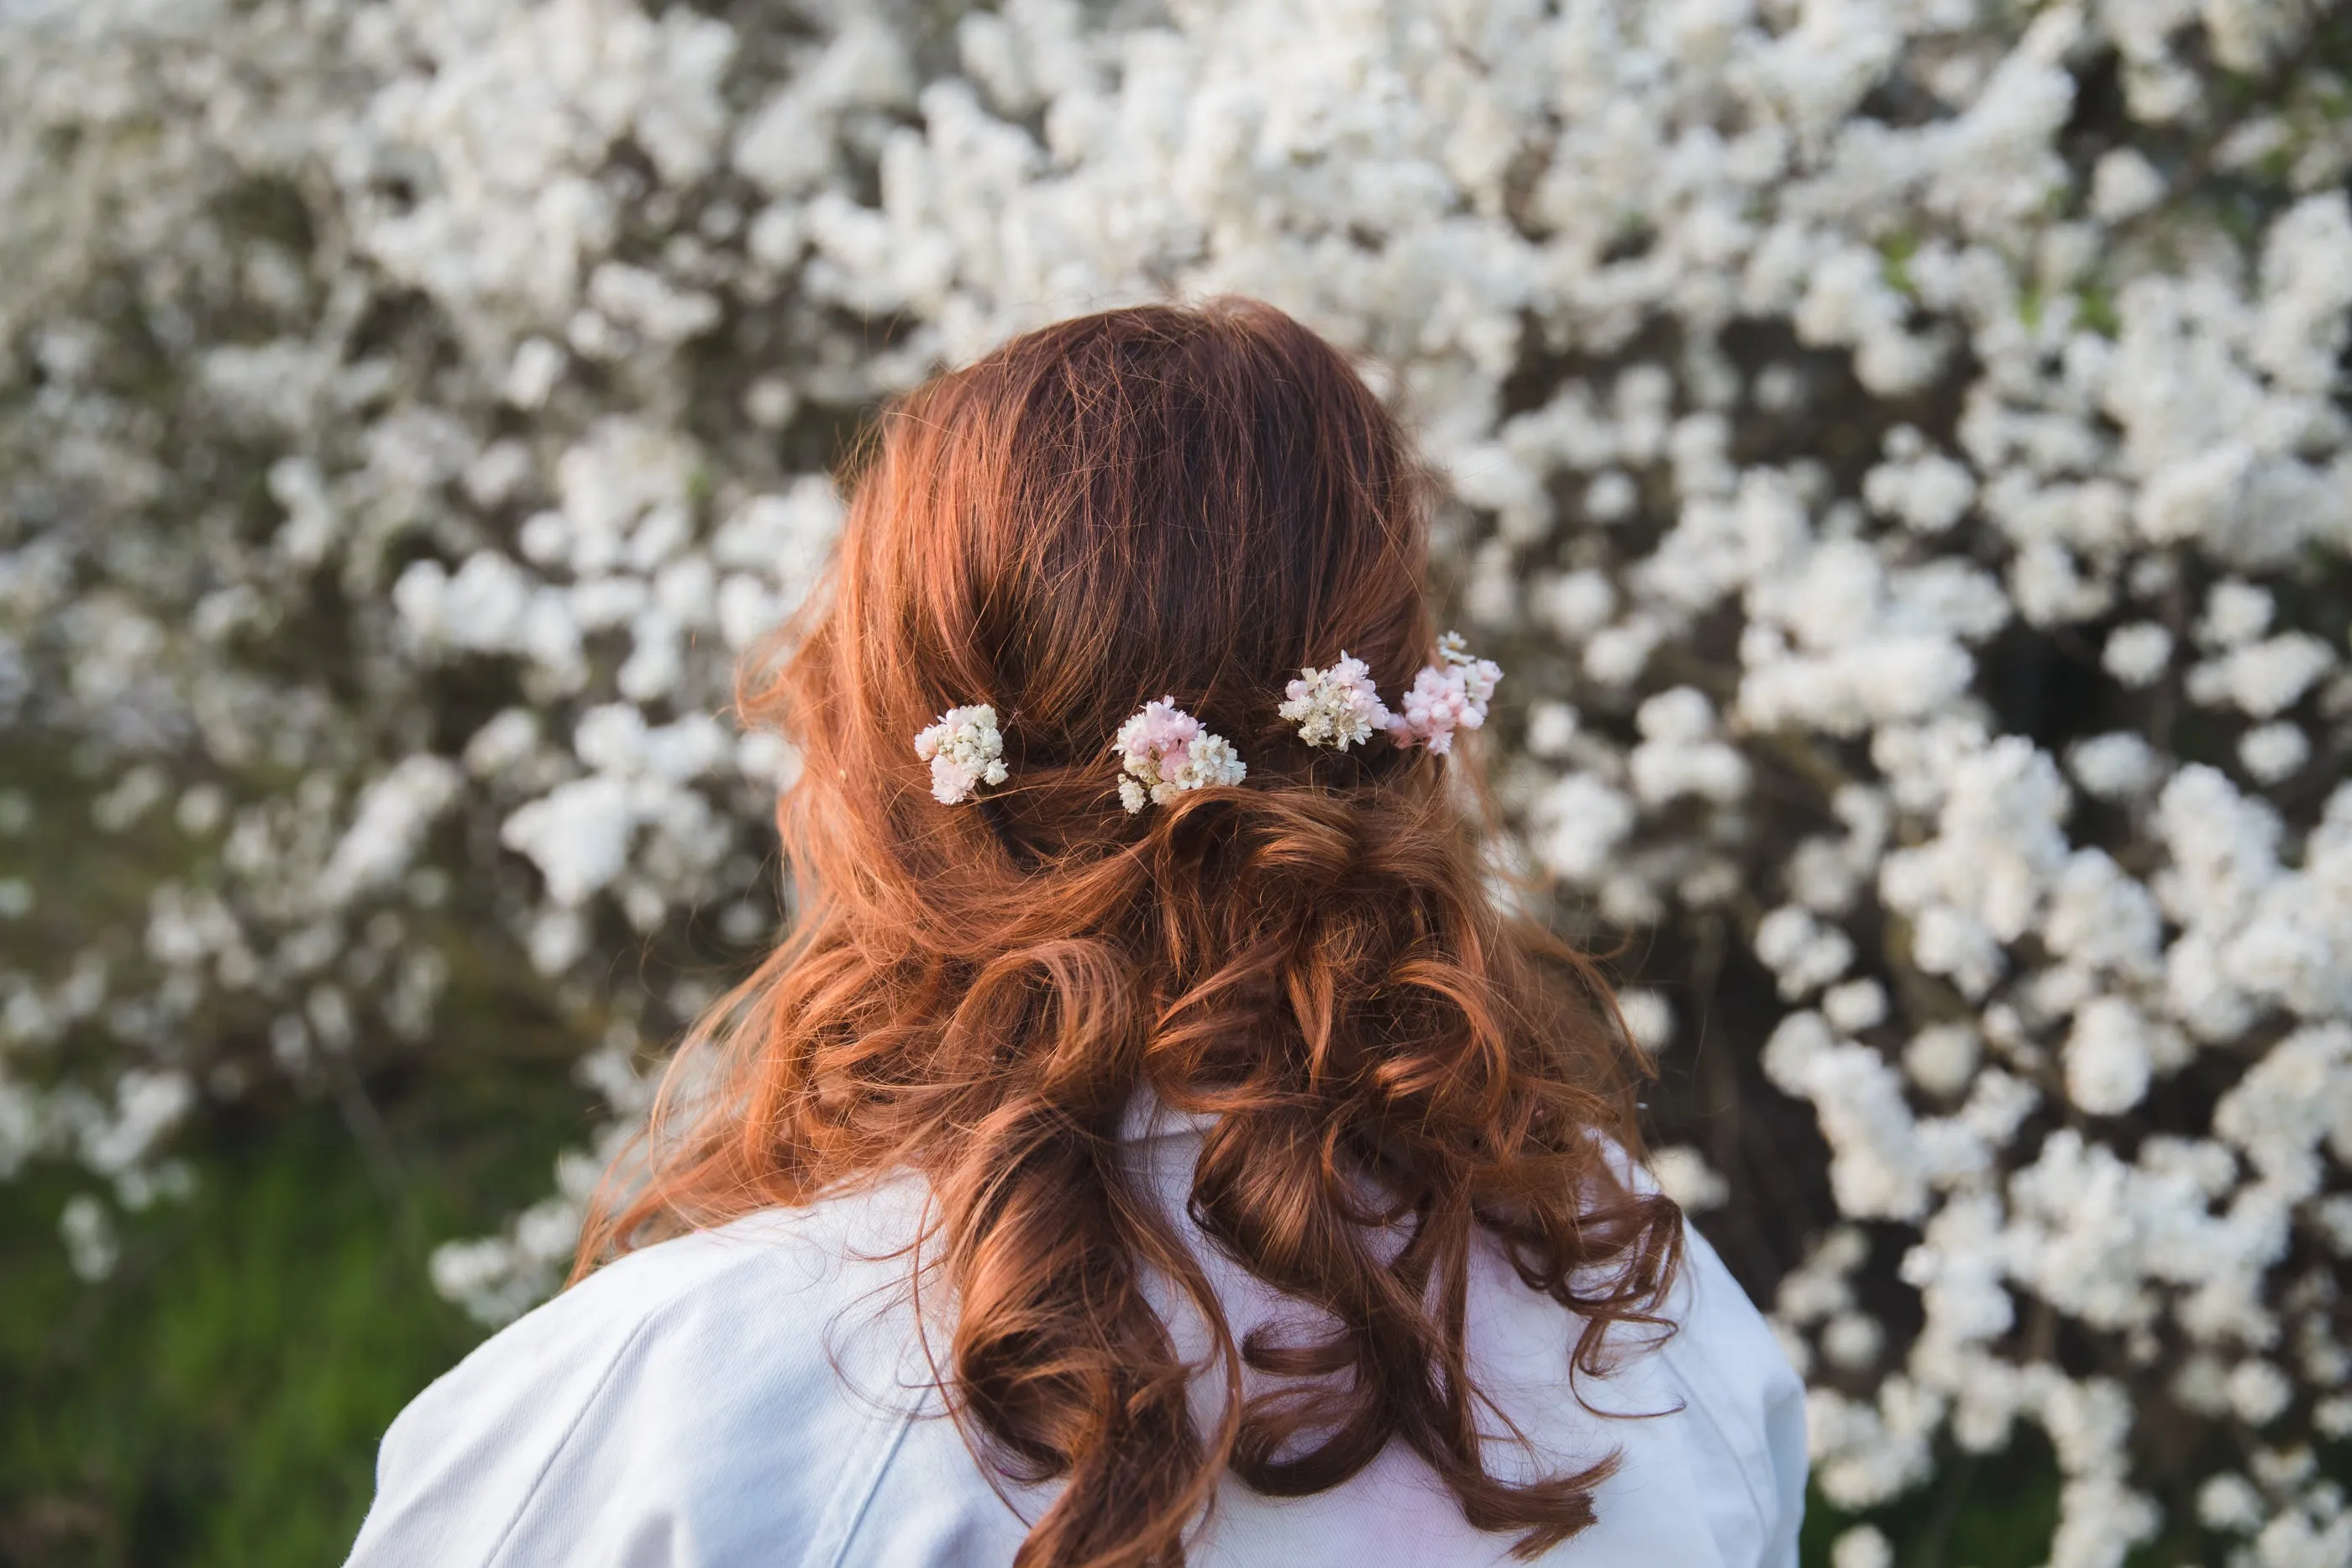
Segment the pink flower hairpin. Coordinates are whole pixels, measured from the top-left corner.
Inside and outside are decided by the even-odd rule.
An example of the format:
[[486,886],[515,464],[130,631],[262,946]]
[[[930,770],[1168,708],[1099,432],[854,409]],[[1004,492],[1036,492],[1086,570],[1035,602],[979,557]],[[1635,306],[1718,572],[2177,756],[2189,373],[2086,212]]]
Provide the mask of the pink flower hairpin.
[[1118,785],[1122,804],[1129,814],[1139,813],[1147,803],[1167,805],[1181,792],[1207,787],[1238,785],[1248,771],[1229,742],[1202,727],[1199,720],[1175,706],[1171,696],[1150,703],[1122,724],[1114,743],[1123,772]]
[[1392,740],[1401,747],[1425,745],[1433,755],[1449,754],[1455,730],[1482,728],[1501,670],[1493,661],[1472,656],[1459,633],[1449,632],[1439,641],[1437,663],[1422,668],[1402,701],[1401,712],[1391,714],[1387,724]]

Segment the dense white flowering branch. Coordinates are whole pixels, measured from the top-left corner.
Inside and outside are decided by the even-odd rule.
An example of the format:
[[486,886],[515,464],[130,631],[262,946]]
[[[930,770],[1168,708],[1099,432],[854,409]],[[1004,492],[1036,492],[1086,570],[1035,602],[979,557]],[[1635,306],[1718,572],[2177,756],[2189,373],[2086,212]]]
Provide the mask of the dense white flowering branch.
[[[1124,300],[1234,289],[1275,300],[1359,353],[1447,474],[1440,584],[1517,693],[1457,663],[1418,695],[1431,746],[1476,707],[1527,864],[1556,879],[1563,921],[1635,931],[1648,960],[1625,1016],[1661,1066],[1659,1175],[1713,1226],[1811,1376],[1817,1477],[1833,1504],[1864,1513],[2031,1422],[2064,1472],[2053,1564],[2092,1568],[2164,1529],[2190,1554],[2270,1568],[2344,1559],[2352,1525],[2313,1448],[2352,1436],[2344,1258],[2352,1250],[2352,699],[2344,607],[2352,601],[2352,216],[2347,23],[2326,6],[2075,4],[1201,4],[1117,26],[1063,0],[948,15],[814,1],[758,13],[613,0],[274,0],[242,7],[36,0],[0,16],[0,1170],[67,1158],[93,1178],[62,1221],[78,1268],[109,1266],[110,1211],[172,1190],[171,1128],[266,1072],[354,1082],[427,1032],[451,979],[499,955],[591,1038],[663,1039],[704,992],[585,984],[620,943],[658,949],[645,975],[710,973],[684,915],[714,904],[731,940],[764,933],[767,799],[794,758],[719,724],[730,663],[813,589],[838,510],[823,466],[875,399],[1050,316]],[[443,1253],[444,1286],[494,1316],[548,1289],[577,1210],[559,1197],[492,1241]],[[1288,695],[1299,723],[1362,741],[1343,664]],[[62,859],[88,825],[148,871],[135,896]],[[1840,1544],[1842,1568],[1885,1561],[1867,1527]]]

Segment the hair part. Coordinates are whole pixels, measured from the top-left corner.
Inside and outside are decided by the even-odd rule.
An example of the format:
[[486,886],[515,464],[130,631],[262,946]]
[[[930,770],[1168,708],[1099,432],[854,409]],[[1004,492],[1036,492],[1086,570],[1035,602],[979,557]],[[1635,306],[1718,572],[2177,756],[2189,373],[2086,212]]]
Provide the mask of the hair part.
[[[1395,1441],[1423,1457],[1479,1529],[1516,1533],[1532,1556],[1591,1523],[1593,1488],[1613,1460],[1525,1484],[1496,1478],[1465,1340],[1470,1261],[1482,1232],[1505,1249],[1523,1281],[1580,1317],[1574,1364],[1597,1375],[1612,1327],[1653,1323],[1680,1255],[1678,1211],[1617,1179],[1609,1144],[1636,1147],[1629,1087],[1639,1070],[1595,967],[1540,927],[1498,911],[1486,885],[1474,749],[1310,748],[1275,713],[1286,680],[1347,650],[1394,690],[1427,658],[1433,634],[1423,596],[1430,483],[1394,422],[1334,349],[1268,306],[1118,309],[1047,327],[924,386],[884,414],[861,460],[827,587],[743,680],[743,715],[789,736],[805,761],[778,815],[799,909],[791,936],[690,1037],[656,1102],[641,1182],[593,1207],[579,1269],[665,1234],[912,1169],[930,1183],[933,1221],[919,1249],[923,1280],[956,1303],[941,1383],[975,1447],[1009,1478],[1065,1483],[1022,1547],[1022,1568],[1154,1568],[1175,1563],[1226,1469],[1263,1493],[1297,1496],[1340,1484]],[[1330,1333],[1297,1343],[1234,1336],[1197,1260],[1121,1159],[1120,1124],[1137,1093],[1210,1115],[1189,1203],[1199,1227],[1260,1281],[1319,1311]],[[1250,777],[1129,817],[1108,743],[1127,714],[1165,695],[1235,743]],[[1000,714],[1008,780],[967,806],[937,804],[909,738],[947,707],[985,702]],[[1185,1363],[1146,1292],[1155,1275],[1189,1298],[1211,1328],[1210,1366]],[[1187,1391],[1204,1374],[1227,1391],[1218,1428],[1197,1430]],[[1245,1365],[1274,1384],[1244,1401]]]

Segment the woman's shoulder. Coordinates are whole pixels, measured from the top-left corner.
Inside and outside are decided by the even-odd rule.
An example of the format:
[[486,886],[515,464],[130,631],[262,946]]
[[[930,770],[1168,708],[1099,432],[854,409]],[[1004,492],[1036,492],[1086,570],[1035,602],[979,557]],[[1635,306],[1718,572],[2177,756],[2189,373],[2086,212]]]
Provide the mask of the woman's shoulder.
[[1771,1330],[1702,1236],[1685,1224],[1683,1262],[1658,1312],[1662,1324],[1612,1324],[1593,1376],[1574,1365],[1577,1333],[1549,1297],[1527,1290],[1501,1246],[1486,1248],[1473,1271],[1469,1301],[1471,1348],[1489,1396],[1533,1448],[1524,1458],[1499,1444],[1491,1458],[1519,1479],[1579,1469],[1613,1453],[1616,1469],[1595,1490],[1597,1524],[1542,1559],[1564,1564],[1655,1561],[1741,1568],[1794,1568],[1807,1467],[1802,1386]]
[[411,1403],[387,1433],[379,1454],[376,1498],[352,1553],[352,1568],[648,1562],[686,1565],[773,1559],[780,1541],[809,1548],[850,1538],[865,1500],[914,1421],[934,1404],[904,1249],[919,1223],[919,1194],[900,1184],[759,1214],[630,1253],[499,1332]]
[[[1549,1298],[1524,1290],[1506,1249],[1490,1242],[1472,1277],[1473,1349],[1496,1377],[1507,1411],[1523,1430],[1547,1437],[1553,1469],[1581,1464],[1613,1449],[1622,1462],[1595,1496],[1601,1525],[1559,1548],[1560,1563],[1612,1562],[1643,1555],[1746,1568],[1793,1568],[1808,1474],[1803,1386],[1772,1330],[1701,1232],[1683,1219],[1681,1263],[1656,1310],[1660,1324],[1619,1323],[1609,1330],[1597,1378],[1575,1372]],[[1614,1139],[1594,1133],[1612,1177],[1643,1197],[1659,1193],[1654,1176]],[[1659,1528],[1670,1518],[1688,1536],[1672,1544],[1619,1539],[1628,1527]]]
[[1676,1330],[1658,1351],[1669,1378],[1683,1401],[1687,1451],[1701,1481],[1699,1491],[1718,1540],[1750,1539],[1759,1531],[1767,1546],[1759,1562],[1793,1563],[1808,1472],[1804,1387],[1776,1335],[1703,1235],[1686,1224],[1683,1265],[1666,1306]]
[[[1737,1453],[1740,1469],[1769,1520],[1772,1515],[1769,1492],[1793,1493],[1792,1507],[1801,1509],[1804,1484],[1803,1385],[1777,1335],[1702,1232],[1685,1218],[1681,1224],[1682,1260],[1662,1308],[1674,1331],[1658,1347],[1672,1379],[1685,1389],[1699,1421]],[[1662,1191],[1654,1173],[1612,1140],[1602,1138],[1612,1169],[1629,1188],[1647,1197]]]

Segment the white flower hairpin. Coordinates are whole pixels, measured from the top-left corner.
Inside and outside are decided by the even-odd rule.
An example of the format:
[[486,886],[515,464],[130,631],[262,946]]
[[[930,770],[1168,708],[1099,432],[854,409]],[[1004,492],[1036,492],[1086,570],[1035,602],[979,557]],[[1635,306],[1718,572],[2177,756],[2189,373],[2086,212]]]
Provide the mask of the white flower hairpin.
[[1165,698],[1150,703],[1122,724],[1114,743],[1123,771],[1118,785],[1122,804],[1129,814],[1139,813],[1147,803],[1167,805],[1181,792],[1213,785],[1225,786],[1241,784],[1248,770],[1227,740],[1203,728],[1198,720]]
[[1402,701],[1402,711],[1391,715],[1387,725],[1393,741],[1402,747],[1424,744],[1433,754],[1448,754],[1455,729],[1475,729],[1483,727],[1493,693],[1503,673],[1493,661],[1472,656],[1459,633],[1449,632],[1439,641],[1437,664],[1423,667]]
[[1369,666],[1342,650],[1339,661],[1328,669],[1303,668],[1301,678],[1289,681],[1278,716],[1297,726],[1301,740],[1312,747],[1330,747],[1343,752],[1370,739],[1374,731],[1387,730],[1394,718],[1379,696]]
[[953,707],[914,737],[916,757],[930,764],[933,797],[943,804],[957,804],[969,799],[980,786],[1002,784],[1009,775],[1002,758],[1003,742],[995,710],[987,704]]

